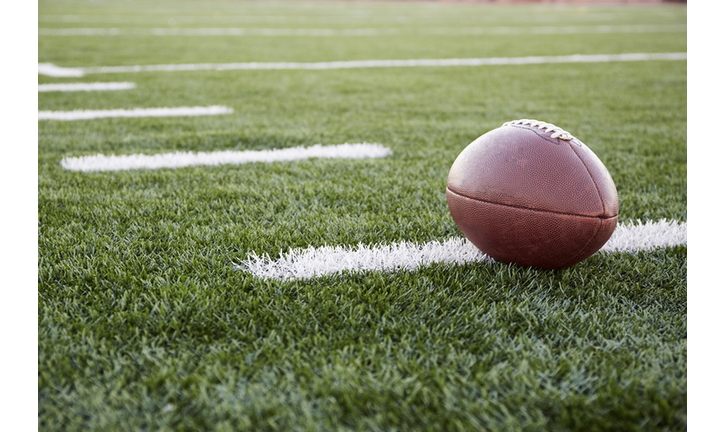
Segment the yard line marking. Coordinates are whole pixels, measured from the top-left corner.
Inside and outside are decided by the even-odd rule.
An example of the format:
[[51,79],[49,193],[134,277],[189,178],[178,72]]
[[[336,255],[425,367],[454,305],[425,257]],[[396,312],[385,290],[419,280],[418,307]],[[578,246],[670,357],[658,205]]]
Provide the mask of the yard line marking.
[[52,92],[57,91],[64,92],[87,91],[113,91],[131,89],[135,88],[135,83],[131,82],[97,82],[93,83],[64,83],[42,84],[38,84],[38,92]]
[[38,63],[38,74],[49,76],[58,77],[80,77],[84,75],[84,71],[79,68],[71,68],[59,67],[51,63]]
[[213,70],[217,71],[232,70],[319,70],[369,68],[418,67],[484,66],[568,63],[588,63],[642,61],[664,61],[687,60],[687,52],[678,53],[639,53],[617,54],[546,56],[439,59],[376,60],[335,61],[329,62],[283,62],[211,63],[189,64],[143,65],[128,66],[92,67],[72,69],[81,71],[85,74],[153,72],[162,71],[194,71]]
[[687,32],[687,24],[657,25],[644,25],[605,25],[583,26],[508,26],[468,27],[380,28],[352,28],[340,29],[318,28],[247,28],[231,27],[209,28],[180,28],[176,27],[162,28],[40,28],[37,33],[41,36],[253,36],[276,37],[299,36],[322,37],[343,37],[399,35],[507,35],[554,34],[597,34],[626,33],[658,33]]
[[[154,14],[108,15],[91,14],[75,15],[42,14],[38,16],[38,22],[57,23],[120,23],[159,22],[173,24],[182,23],[189,24],[209,22],[223,22],[232,23],[236,22],[253,23],[287,23],[316,22],[320,23],[331,21],[337,24],[347,22],[373,21],[378,24],[381,20],[391,22],[411,22],[414,18],[414,22],[436,22],[438,18],[433,15],[412,17],[401,15],[391,15],[380,17],[373,17],[368,14],[352,15],[270,15],[266,14],[260,15],[245,14],[241,15],[178,15],[166,11],[163,15]],[[549,23],[557,21],[565,22],[574,19],[578,21],[613,21],[620,18],[617,14],[609,13],[587,13],[583,15],[574,13],[573,16],[564,13],[560,13],[553,16],[541,16],[534,14],[521,14],[519,10],[514,14],[505,15],[504,19],[521,23]],[[474,23],[485,22],[497,23],[501,20],[500,16],[483,15],[474,17]],[[463,17],[470,20],[472,17]]]
[[[674,25],[606,25],[584,26],[555,26],[495,27],[461,28],[457,30],[462,34],[516,35],[537,34],[595,34],[638,33],[666,33],[687,32],[687,24]],[[440,33],[443,34],[456,34],[454,29],[450,29],[450,33]],[[438,34],[435,29],[431,29],[431,33]]]
[[147,117],[165,117],[188,116],[203,116],[227,114],[233,113],[233,109],[225,106],[210,106],[206,107],[186,107],[164,108],[145,108],[125,109],[103,110],[85,110],[63,111],[38,111],[38,120],[50,120],[69,121],[107,118],[126,117],[130,118]]
[[224,164],[242,164],[256,162],[267,162],[290,161],[314,158],[341,158],[348,159],[381,158],[392,154],[391,150],[379,144],[366,142],[323,146],[319,144],[308,147],[299,147],[254,151],[250,150],[244,151],[190,152],[179,152],[149,155],[141,154],[110,156],[100,154],[91,156],[73,157],[66,157],[61,160],[61,166],[69,170],[89,172],[94,171],[112,171],[142,169],[177,168],[193,166],[214,166]]
[[250,28],[62,28],[56,29],[42,28],[38,30],[40,36],[273,36],[277,37],[292,36],[330,37],[345,36],[373,36],[401,34],[399,29],[391,28],[328,29]]
[[[441,242],[435,241],[422,244],[403,242],[386,245],[368,245],[360,244],[356,247],[338,246],[309,247],[305,249],[293,249],[286,253],[281,253],[279,259],[272,259],[267,255],[260,256],[255,253],[250,254],[247,259],[234,266],[238,269],[248,271],[258,277],[268,279],[306,279],[346,271],[379,271],[412,270],[436,263],[462,264],[471,263],[495,263],[491,258],[484,254],[465,238],[452,238]],[[687,224],[663,219],[655,222],[651,221],[623,224],[619,224],[609,240],[598,253],[608,253],[617,252],[632,253],[679,245],[687,245]]]

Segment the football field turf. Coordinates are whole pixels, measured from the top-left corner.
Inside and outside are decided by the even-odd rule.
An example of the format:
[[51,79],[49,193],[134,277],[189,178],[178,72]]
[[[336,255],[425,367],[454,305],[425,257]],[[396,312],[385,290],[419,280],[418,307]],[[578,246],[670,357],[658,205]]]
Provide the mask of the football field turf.
[[[455,158],[474,138],[511,120],[529,118],[557,124],[587,144],[607,166],[619,193],[621,226],[662,223],[687,228],[687,7],[541,6],[429,3],[154,1],[39,1],[38,240],[38,426],[44,430],[685,430],[687,426],[687,242],[647,250],[605,251],[564,270],[543,270],[487,261],[446,262],[364,269],[353,263],[337,272],[314,271],[302,278],[253,273],[254,256],[272,265],[291,251],[332,249],[342,259],[345,251],[403,244],[424,246],[463,238],[448,210],[445,193],[447,174]],[[74,169],[98,154],[102,164],[91,170]],[[126,169],[129,160],[146,162],[143,168]]]

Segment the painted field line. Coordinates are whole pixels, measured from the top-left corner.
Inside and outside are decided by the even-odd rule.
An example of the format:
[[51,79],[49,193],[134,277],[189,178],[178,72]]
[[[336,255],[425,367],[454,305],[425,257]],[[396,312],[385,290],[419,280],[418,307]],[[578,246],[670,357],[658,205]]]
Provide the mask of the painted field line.
[[38,74],[43,75],[57,77],[80,77],[84,75],[83,69],[79,68],[71,68],[59,67],[51,63],[38,63]]
[[522,35],[531,34],[535,35],[550,34],[615,34],[638,33],[672,33],[687,32],[687,24],[680,25],[605,25],[583,26],[535,26],[513,27],[488,27],[466,28],[443,30],[441,34],[435,28],[428,31],[432,34],[452,35],[459,34],[484,35]]
[[[250,272],[257,277],[271,279],[306,279],[346,271],[378,271],[411,270],[437,263],[463,264],[468,263],[495,263],[492,259],[481,252],[465,238],[454,238],[441,242],[435,241],[423,244],[419,244],[404,242],[387,245],[367,245],[361,244],[355,247],[311,247],[304,249],[294,249],[280,255],[279,259],[272,259],[268,256],[249,255],[247,259],[236,265],[238,269]],[[631,253],[687,243],[687,224],[663,219],[656,222],[650,221],[619,225],[609,240],[598,253],[617,252]]]
[[[38,15],[38,22],[51,23],[82,23],[97,24],[116,23],[135,24],[142,22],[176,24],[194,24],[211,22],[238,23],[303,23],[316,22],[321,23],[332,21],[336,24],[345,23],[354,23],[367,21],[380,22],[411,22],[411,17],[402,15],[388,15],[381,17],[376,17],[365,14],[327,16],[323,15],[259,15],[247,14],[239,15],[235,14],[223,15],[179,15],[168,12],[163,15],[106,15],[92,14],[76,15],[44,14]],[[577,22],[588,21],[613,21],[621,18],[618,14],[610,13],[591,13],[570,15],[566,14],[546,15],[542,16],[535,13],[527,14],[518,11],[503,18],[507,21],[512,21],[522,23],[534,23],[569,22],[574,18]],[[502,19],[500,15],[493,15],[475,16],[474,23],[486,22],[497,23]],[[415,18],[415,22],[437,22],[433,16]]]
[[113,91],[131,89],[135,88],[135,83],[131,82],[97,82],[93,83],[64,83],[42,84],[38,84],[38,92],[65,92],[88,91]]
[[227,114],[233,113],[233,109],[225,106],[210,106],[206,107],[185,107],[163,108],[145,108],[125,109],[103,110],[85,110],[63,111],[38,111],[38,120],[50,120],[69,121],[108,118],[126,117],[130,118],[149,117],[166,117],[189,116],[203,116]]
[[314,158],[343,158],[348,159],[381,158],[393,154],[390,149],[376,143],[344,143],[344,144],[324,146],[318,144],[308,147],[298,147],[279,149],[252,151],[235,151],[199,152],[178,152],[152,155],[136,154],[132,155],[108,156],[100,154],[91,156],[75,157],[67,157],[61,160],[61,166],[71,171],[112,171],[142,169],[177,168],[193,166],[212,166],[226,164],[242,164],[256,162],[267,162],[290,161]]
[[[576,55],[554,56],[504,57],[482,58],[444,59],[373,60],[342,61],[322,62],[280,62],[268,63],[264,62],[230,63],[172,64],[76,68],[69,69],[73,71],[80,71],[84,74],[123,73],[170,71],[239,70],[316,70],[372,68],[415,67],[490,66],[565,63],[591,63],[641,61],[664,61],[687,60],[687,53],[631,53],[627,54]],[[55,66],[54,73],[58,69],[65,69]]]
[[375,28],[332,29],[328,28],[250,28],[228,27],[206,28],[179,28],[175,27],[165,28],[41,28],[37,30],[40,36],[215,36],[250,36],[273,37],[305,36],[312,37],[343,37],[405,35],[451,35],[498,35],[563,34],[667,33],[676,32],[687,32],[686,24],[672,25],[647,25],[605,25],[583,26],[505,26],[467,27]]

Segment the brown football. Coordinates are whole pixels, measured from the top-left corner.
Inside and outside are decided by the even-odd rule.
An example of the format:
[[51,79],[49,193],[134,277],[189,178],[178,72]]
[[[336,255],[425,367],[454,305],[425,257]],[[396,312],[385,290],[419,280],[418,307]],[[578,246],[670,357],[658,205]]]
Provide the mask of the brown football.
[[550,269],[569,267],[591,256],[603,246],[613,233],[617,223],[619,208],[617,191],[611,176],[602,162],[587,146],[567,132],[551,124],[533,120],[519,120],[510,122],[479,137],[463,150],[452,165],[447,182],[447,201],[452,217],[465,236],[484,253],[497,261]]

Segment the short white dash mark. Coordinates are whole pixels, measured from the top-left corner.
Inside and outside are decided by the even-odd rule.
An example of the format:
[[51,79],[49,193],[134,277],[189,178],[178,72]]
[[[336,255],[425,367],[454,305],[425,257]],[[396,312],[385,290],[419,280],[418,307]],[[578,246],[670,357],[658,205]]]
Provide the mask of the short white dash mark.
[[41,84],[38,85],[38,92],[70,92],[87,91],[85,92],[94,91],[114,91],[132,89],[136,87],[135,83],[131,82],[96,82],[92,83],[63,83]]
[[228,164],[242,164],[256,162],[271,162],[290,161],[314,158],[340,158],[349,159],[382,158],[393,153],[390,149],[376,143],[343,143],[345,144],[323,146],[319,144],[308,147],[298,147],[279,149],[263,150],[200,152],[179,152],[148,155],[143,154],[123,155],[96,155],[77,157],[67,157],[61,160],[61,166],[69,170],[89,172],[94,171],[113,171],[143,169],[178,168],[193,166],[212,166]]
[[163,108],[146,108],[124,109],[102,110],[85,110],[63,111],[38,111],[38,120],[46,120],[69,121],[84,120],[104,118],[119,118],[164,117],[191,116],[203,116],[229,114],[233,113],[233,109],[225,106],[210,106],[206,107],[185,107]]

